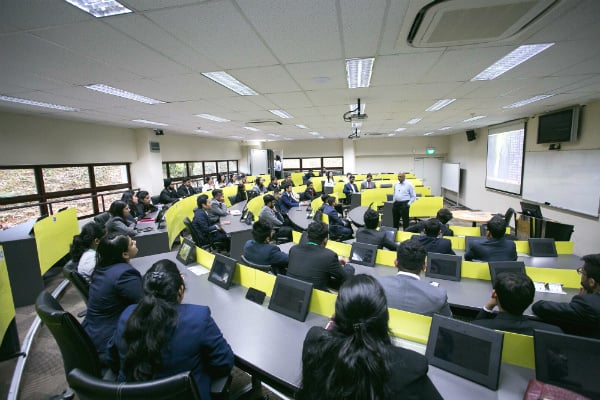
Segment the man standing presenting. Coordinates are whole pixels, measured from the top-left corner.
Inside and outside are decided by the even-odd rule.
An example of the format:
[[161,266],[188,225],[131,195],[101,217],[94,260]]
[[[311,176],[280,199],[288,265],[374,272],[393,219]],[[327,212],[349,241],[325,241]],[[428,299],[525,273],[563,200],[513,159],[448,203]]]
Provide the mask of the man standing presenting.
[[400,218],[402,218],[402,223],[403,229],[407,229],[409,225],[409,214],[410,206],[416,199],[414,188],[411,183],[405,181],[405,173],[398,173],[398,180],[399,182],[394,185],[394,195],[393,200],[394,200],[392,212],[393,212],[393,224],[395,228],[399,228],[400,224]]

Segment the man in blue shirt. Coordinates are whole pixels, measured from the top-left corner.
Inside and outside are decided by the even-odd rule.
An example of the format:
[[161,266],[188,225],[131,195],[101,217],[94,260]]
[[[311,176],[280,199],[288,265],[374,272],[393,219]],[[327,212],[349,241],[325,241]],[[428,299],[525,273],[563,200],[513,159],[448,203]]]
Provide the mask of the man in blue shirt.
[[394,184],[393,205],[392,211],[393,215],[393,226],[398,229],[400,225],[400,218],[402,218],[402,224],[405,231],[409,226],[409,214],[410,206],[416,199],[416,195],[412,184],[406,181],[404,173],[398,173],[398,183]]

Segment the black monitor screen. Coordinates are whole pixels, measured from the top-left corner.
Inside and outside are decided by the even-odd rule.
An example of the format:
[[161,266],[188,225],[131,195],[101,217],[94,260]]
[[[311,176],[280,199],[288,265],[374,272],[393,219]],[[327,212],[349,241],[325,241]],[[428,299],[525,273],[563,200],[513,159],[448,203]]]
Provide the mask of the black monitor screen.
[[350,258],[350,262],[367,266],[374,266],[377,252],[377,246],[363,243],[356,242],[352,244]]
[[525,266],[524,262],[518,261],[500,261],[496,262],[489,262],[489,268],[492,285],[494,283],[498,274],[507,272],[510,273],[526,274]]
[[555,243],[554,239],[546,238],[530,238],[528,240],[530,251],[530,255],[534,257],[557,257],[557,252]]
[[269,309],[280,313],[300,321],[304,321],[308,313],[308,309],[313,287],[312,283],[306,282],[279,274],[276,279],[269,305]]
[[486,240],[486,238],[485,237],[477,236],[466,236],[465,239],[465,252],[468,252],[473,244]]
[[217,253],[214,260],[212,267],[209,273],[208,280],[226,289],[230,287],[235,270],[236,262],[235,260]]
[[427,260],[426,276],[435,278],[458,281],[461,279],[462,256],[433,253],[428,253]]
[[489,371],[488,360],[490,356],[491,346],[490,342],[461,333],[440,327],[434,350],[434,356],[438,358],[457,365],[477,373],[487,375]]
[[536,378],[543,382],[562,387],[595,399],[600,398],[600,381],[598,377],[598,365],[600,365],[600,340],[585,338],[559,333],[540,331],[535,330],[534,342],[536,373]]
[[524,202],[520,202],[522,210],[522,214],[532,217],[541,219],[543,218],[540,206],[536,204],[528,203]]

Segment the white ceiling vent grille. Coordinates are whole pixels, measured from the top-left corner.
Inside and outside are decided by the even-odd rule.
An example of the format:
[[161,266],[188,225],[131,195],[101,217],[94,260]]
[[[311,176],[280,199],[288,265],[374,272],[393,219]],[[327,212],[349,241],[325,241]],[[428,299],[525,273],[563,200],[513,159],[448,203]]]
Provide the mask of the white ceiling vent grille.
[[408,43],[415,47],[439,47],[456,46],[492,42],[502,40],[514,35],[526,27],[556,4],[560,0],[487,0],[478,2],[471,0],[447,0],[449,1],[435,2],[431,3],[421,9],[415,18],[407,39]]

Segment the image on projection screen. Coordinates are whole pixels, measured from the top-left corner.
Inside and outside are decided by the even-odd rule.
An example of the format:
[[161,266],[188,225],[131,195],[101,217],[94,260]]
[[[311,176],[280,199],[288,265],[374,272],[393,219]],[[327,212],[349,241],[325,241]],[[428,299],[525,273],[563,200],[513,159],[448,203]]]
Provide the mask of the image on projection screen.
[[523,169],[523,160],[524,146],[525,126],[523,122],[509,125],[499,128],[491,128],[488,135],[487,169],[486,176],[486,188],[494,189],[515,194],[521,194],[521,188]]

